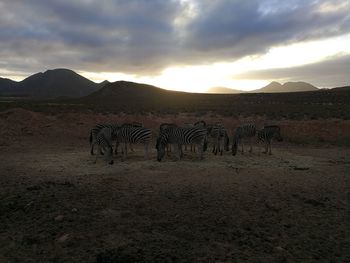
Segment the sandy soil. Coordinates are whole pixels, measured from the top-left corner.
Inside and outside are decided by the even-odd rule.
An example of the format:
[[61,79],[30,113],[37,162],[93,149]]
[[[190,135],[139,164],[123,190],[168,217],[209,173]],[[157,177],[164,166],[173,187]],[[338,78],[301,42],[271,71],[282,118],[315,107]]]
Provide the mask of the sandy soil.
[[[257,147],[253,154],[215,156],[207,152],[203,162],[194,153],[186,152],[183,161],[176,161],[171,155],[160,163],[155,160],[155,150],[149,160],[143,160],[142,148],[136,148],[123,163],[119,157],[112,166],[100,159],[94,164],[94,158],[89,155],[89,147],[85,138],[70,136],[63,132],[61,136],[42,136],[23,131],[17,133],[6,125],[0,145],[0,262],[350,262],[350,148],[318,146],[299,146],[291,144],[275,144],[272,156],[261,154]],[[43,128],[46,124],[38,120],[32,127],[40,123]]]

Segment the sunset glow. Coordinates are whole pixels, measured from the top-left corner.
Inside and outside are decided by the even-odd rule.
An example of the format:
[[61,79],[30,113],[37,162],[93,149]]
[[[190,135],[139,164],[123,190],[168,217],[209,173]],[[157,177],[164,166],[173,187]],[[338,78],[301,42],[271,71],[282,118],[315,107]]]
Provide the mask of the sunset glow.
[[[297,1],[280,2],[271,0],[243,2],[235,1],[201,1],[195,0],[151,1],[141,2],[135,1],[112,3],[108,1],[81,1],[74,3],[59,1],[27,4],[16,2],[1,2],[0,20],[0,76],[20,81],[32,74],[56,68],[69,68],[96,82],[125,80],[150,84],[166,89],[193,92],[204,92],[213,87],[223,87],[244,90],[250,90],[260,88],[272,81],[308,81],[319,87],[334,87],[348,84],[350,80],[348,72],[350,65],[350,1]],[[322,74],[318,74],[320,70],[327,73],[327,78]],[[334,65],[338,65],[338,70],[334,70]],[[69,15],[74,9],[74,16]],[[39,16],[37,9],[42,11]]]

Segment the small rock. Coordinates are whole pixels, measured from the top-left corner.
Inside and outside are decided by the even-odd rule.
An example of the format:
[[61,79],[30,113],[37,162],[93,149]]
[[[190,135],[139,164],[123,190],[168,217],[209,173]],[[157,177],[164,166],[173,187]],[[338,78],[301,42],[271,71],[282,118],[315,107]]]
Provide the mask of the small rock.
[[55,217],[54,220],[60,222],[58,221],[62,221],[64,217],[63,215],[59,215]]
[[62,243],[68,240],[69,236],[69,234],[65,234],[61,236],[57,239],[57,242]]
[[74,208],[70,211],[75,212],[79,211],[78,210],[77,208]]
[[283,252],[286,250],[280,246],[278,246],[274,248],[277,252]]

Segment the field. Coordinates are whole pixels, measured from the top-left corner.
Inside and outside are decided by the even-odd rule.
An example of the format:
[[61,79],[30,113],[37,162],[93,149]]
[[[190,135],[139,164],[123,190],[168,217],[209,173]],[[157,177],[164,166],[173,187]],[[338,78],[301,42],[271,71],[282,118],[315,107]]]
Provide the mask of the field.
[[136,147],[124,162],[117,156],[114,165],[109,165],[101,159],[94,165],[94,158],[89,155],[88,134],[90,128],[97,122],[116,121],[142,121],[155,132],[160,122],[175,122],[179,124],[198,120],[198,116],[192,114],[160,115],[147,114],[137,115],[124,114],[74,113],[49,114],[20,109],[12,109],[0,112],[0,174],[0,262],[350,262],[350,147],[350,121],[337,119],[299,120],[281,119],[277,120],[259,116],[236,118],[212,114],[199,116],[209,122],[222,121],[230,131],[240,123],[254,121],[260,126],[266,124],[277,124],[282,127],[283,143],[274,142],[271,156],[262,154],[258,144],[252,154],[215,156],[208,152],[202,162],[194,153],[186,152],[183,160],[177,162],[171,155],[161,162],[156,162],[154,146],[149,160],[144,160],[141,149]]

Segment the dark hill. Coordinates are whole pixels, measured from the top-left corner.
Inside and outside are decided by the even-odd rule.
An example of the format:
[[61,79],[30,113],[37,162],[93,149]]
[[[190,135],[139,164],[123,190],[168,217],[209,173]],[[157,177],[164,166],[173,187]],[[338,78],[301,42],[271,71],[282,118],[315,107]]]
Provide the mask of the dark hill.
[[214,112],[226,115],[234,116],[238,116],[242,114],[249,116],[256,115],[265,115],[273,118],[277,117],[302,118],[305,116],[314,116],[348,118],[350,109],[350,90],[342,88],[331,90],[320,90],[303,92],[257,93],[227,94],[206,94],[169,91],[149,85],[123,81],[116,82],[107,84],[99,90],[85,97],[69,101],[80,105],[84,105],[89,108],[97,111],[138,113],[147,112],[173,113],[186,112],[196,112],[200,114],[205,114],[209,112]]
[[78,101],[85,103],[89,103],[120,108],[130,108],[134,107],[138,109],[153,107],[162,107],[166,105],[173,105],[182,100],[192,99],[194,94],[190,93],[171,91],[166,90],[150,85],[124,81],[118,81],[107,84],[99,90],[85,97],[78,99]]
[[0,94],[6,94],[11,93],[11,91],[18,83],[18,82],[5,78],[0,78]]
[[91,81],[71,70],[65,69],[55,69],[53,70],[48,70],[43,73],[37,73],[27,78],[20,82],[12,83],[14,84],[4,90],[0,88],[1,95],[5,95],[26,96],[34,98],[47,98],[70,97],[72,98],[85,96],[97,90],[106,83],[104,82],[98,84]]

